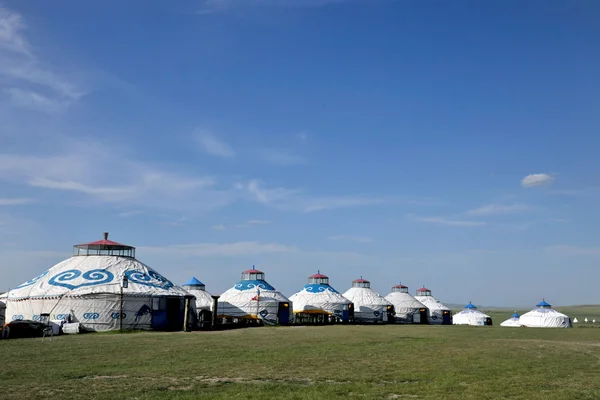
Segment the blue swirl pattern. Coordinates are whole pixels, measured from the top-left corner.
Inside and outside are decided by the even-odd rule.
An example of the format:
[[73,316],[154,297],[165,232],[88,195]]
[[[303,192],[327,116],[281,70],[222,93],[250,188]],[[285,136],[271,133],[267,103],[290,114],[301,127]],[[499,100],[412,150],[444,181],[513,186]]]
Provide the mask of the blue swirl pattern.
[[84,319],[89,319],[94,320],[99,318],[100,316],[100,314],[96,312],[86,312],[88,313],[84,313],[83,316]]
[[12,321],[22,321],[24,319],[23,315],[14,315],[13,314]]
[[125,319],[126,317],[126,313],[113,312],[112,314],[111,312],[111,318],[114,319],[119,319],[119,317],[120,315],[122,319]]
[[[80,287],[100,285],[112,282],[114,278],[114,275],[106,269],[96,269],[88,271],[82,274],[81,271],[73,269],[73,270],[64,271],[50,278],[48,282],[51,285],[65,287],[72,290]],[[75,280],[81,277],[83,281],[82,283],[76,284],[67,283],[65,282]]]
[[154,271],[149,269],[147,273],[142,272],[144,271],[133,270],[129,270],[125,272],[125,276],[132,282],[139,284],[157,288],[167,290],[173,287],[173,283],[161,275]]
[[34,284],[48,274],[49,270],[48,270],[36,277],[16,287],[15,289],[18,289],[29,286]]
[[233,287],[236,289],[242,291],[254,289],[259,288],[263,290],[275,290],[275,288],[273,287],[265,281],[263,280],[244,280],[239,282]]
[[328,291],[339,294],[339,292],[335,290],[335,289],[328,285],[320,284],[309,284],[304,287],[304,288],[307,292],[314,293],[316,293]]

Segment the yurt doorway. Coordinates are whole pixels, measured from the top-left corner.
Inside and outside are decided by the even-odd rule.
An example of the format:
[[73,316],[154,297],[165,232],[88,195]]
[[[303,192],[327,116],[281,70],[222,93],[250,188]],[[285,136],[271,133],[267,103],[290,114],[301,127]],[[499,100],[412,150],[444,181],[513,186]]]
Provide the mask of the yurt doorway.
[[167,325],[166,330],[173,331],[182,330],[182,304],[181,298],[171,298],[167,298],[166,310],[167,318]]
[[485,323],[485,325],[490,326],[494,325],[493,324],[492,319],[491,317],[487,317]]
[[279,324],[282,325],[286,325],[289,323],[290,319],[290,310],[289,303],[287,302],[279,302],[278,309],[278,315],[277,313]]
[[388,322],[391,323],[395,321],[395,311],[394,306],[387,306],[386,314],[384,316],[384,322]]
[[452,320],[451,316],[450,311],[446,310],[444,310],[442,316],[442,324],[448,325],[452,324]]
[[420,308],[418,312],[418,313],[413,316],[413,322],[419,324],[428,324],[428,313],[426,308]]

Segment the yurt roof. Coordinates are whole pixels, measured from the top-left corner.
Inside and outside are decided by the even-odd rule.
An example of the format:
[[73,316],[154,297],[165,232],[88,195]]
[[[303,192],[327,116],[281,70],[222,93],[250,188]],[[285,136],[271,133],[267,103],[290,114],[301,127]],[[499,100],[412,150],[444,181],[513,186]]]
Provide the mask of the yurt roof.
[[470,302],[468,303],[470,304],[468,304],[463,308],[468,309],[475,310],[478,308]]
[[254,268],[254,265],[252,269],[249,269],[242,272],[244,274],[248,274],[253,273],[258,274],[265,273],[262,271]]
[[393,288],[399,289],[404,288],[408,288],[408,286],[402,284],[398,284],[392,287]]
[[354,280],[353,283],[370,283],[370,281],[366,280],[361,277],[361,278]]
[[535,306],[538,307],[551,307],[551,305],[544,300],[541,300],[543,301],[539,303]]
[[324,275],[319,272],[316,274],[312,274],[314,275],[309,276],[309,279],[328,279],[328,276]]
[[431,290],[425,287],[423,287],[418,289],[417,288],[417,292],[422,292],[431,291]]
[[87,243],[75,245],[74,247],[78,248],[101,249],[135,249],[135,247],[108,240],[108,232],[104,232],[104,239]]
[[518,318],[521,316],[516,312],[512,314],[511,317],[514,318]]
[[185,283],[183,284],[186,286],[192,286],[205,285],[195,277],[193,277]]

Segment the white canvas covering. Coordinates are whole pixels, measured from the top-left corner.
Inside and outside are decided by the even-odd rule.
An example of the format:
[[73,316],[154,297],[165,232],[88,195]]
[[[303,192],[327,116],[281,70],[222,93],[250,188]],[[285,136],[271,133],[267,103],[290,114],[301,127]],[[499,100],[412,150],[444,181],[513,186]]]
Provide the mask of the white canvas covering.
[[0,330],[3,325],[4,325],[5,321],[5,311],[6,307],[4,302],[2,301],[0,301]]
[[571,322],[575,323],[578,323],[579,322],[577,318],[573,318],[575,319]]
[[[249,319],[260,320],[267,324],[273,325],[279,322],[278,312],[280,303],[288,303],[289,307],[289,318],[292,319],[292,302],[263,279],[244,279],[222,294],[218,300],[217,313],[219,318],[244,319]],[[263,272],[257,271],[253,273],[253,277],[257,276],[264,277]]]
[[196,309],[199,313],[202,310],[207,310],[212,311],[213,305],[213,299],[210,293],[205,289],[205,285],[194,277],[189,281],[182,285],[182,286],[187,292],[195,297],[195,303]]
[[405,323],[419,323],[422,321],[415,321],[415,316],[419,317],[419,310],[426,309],[427,315],[429,315],[429,311],[426,306],[406,291],[393,291],[384,298],[394,305],[395,317],[398,322]]
[[491,317],[480,311],[474,306],[470,302],[465,309],[458,313],[453,315],[453,325],[462,325],[483,326],[487,325],[488,318]]
[[500,324],[500,326],[505,327],[521,327],[520,318],[520,316],[516,313],[515,313],[508,319],[504,321]]
[[388,307],[393,307],[392,303],[387,300],[382,296],[374,291],[369,287],[352,287],[343,294],[344,297],[351,301],[354,305],[354,320],[357,322],[380,322],[378,321],[388,322]]
[[90,255],[88,256],[75,256],[63,261],[36,277],[22,284],[8,293],[6,303],[6,321],[21,320],[40,320],[40,314],[49,313],[51,319],[62,319],[69,318],[75,322],[79,322],[84,329],[95,331],[115,330],[119,328],[121,283],[125,275],[128,279],[128,287],[123,289],[123,329],[151,329],[153,311],[159,302],[153,305],[153,298],[177,297],[182,299],[186,296],[191,297],[187,292],[167,279],[151,268],[137,260],[129,257],[102,255]]
[[290,297],[290,301],[292,301],[294,313],[324,313],[340,317],[352,302],[343,296],[329,285],[319,284],[306,284],[302,290]]
[[[451,314],[451,310],[430,294],[432,292],[428,291],[423,291],[420,288],[414,298],[425,305],[429,309],[430,315],[429,320],[431,324],[443,324],[443,313],[447,311]],[[423,295],[419,293],[429,293],[428,295]]]
[[524,314],[519,319],[521,326],[531,327],[552,328],[567,328],[571,327],[571,322],[569,317],[551,308],[550,304],[549,304],[544,301],[542,303],[538,304],[536,309]]

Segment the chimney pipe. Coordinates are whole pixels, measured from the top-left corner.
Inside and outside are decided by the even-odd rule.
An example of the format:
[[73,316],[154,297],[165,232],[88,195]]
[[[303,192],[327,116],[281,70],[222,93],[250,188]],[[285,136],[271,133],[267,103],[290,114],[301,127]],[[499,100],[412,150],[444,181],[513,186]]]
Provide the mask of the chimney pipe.
[[104,240],[108,240],[108,235],[109,233],[108,232],[104,232]]

